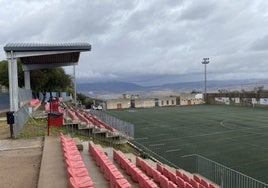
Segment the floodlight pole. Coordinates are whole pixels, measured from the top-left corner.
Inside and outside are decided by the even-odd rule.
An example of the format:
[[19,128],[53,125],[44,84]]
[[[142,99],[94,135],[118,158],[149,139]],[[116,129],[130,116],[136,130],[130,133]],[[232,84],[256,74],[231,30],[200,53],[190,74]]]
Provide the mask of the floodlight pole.
[[209,64],[209,58],[203,58],[202,62],[200,63],[204,64],[204,69],[205,83],[205,91],[204,96],[205,94],[204,99],[205,99],[205,103],[207,103],[207,82],[206,84],[207,80],[206,69],[206,65]]
[[77,97],[76,82],[76,68],[74,64],[73,69],[73,75],[74,89],[74,103],[76,107],[77,105]]

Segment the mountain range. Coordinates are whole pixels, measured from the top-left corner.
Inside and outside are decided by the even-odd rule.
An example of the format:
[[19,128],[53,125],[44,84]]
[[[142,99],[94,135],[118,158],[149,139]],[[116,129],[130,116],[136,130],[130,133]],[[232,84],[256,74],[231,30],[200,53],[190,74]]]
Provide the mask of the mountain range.
[[[142,86],[134,83],[122,82],[117,82],[112,82],[88,83],[77,83],[77,91],[85,94],[92,97],[99,98],[117,98],[124,93],[132,95],[132,94],[144,96],[152,96],[150,97],[156,96],[177,95],[180,93],[189,93],[193,91],[200,92],[204,92],[204,81],[191,82],[169,83],[160,85],[150,86]],[[221,80],[207,81],[207,92],[218,92],[219,89],[223,89],[231,91],[237,90],[235,91],[247,90],[251,90],[255,87],[264,86],[266,89],[268,86],[268,80],[259,80]]]

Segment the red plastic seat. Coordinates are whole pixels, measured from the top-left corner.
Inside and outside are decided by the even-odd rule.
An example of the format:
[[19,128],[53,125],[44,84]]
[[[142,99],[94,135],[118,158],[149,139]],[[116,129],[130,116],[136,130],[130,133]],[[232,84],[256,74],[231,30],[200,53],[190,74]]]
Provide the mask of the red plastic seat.
[[141,161],[140,157],[136,157],[136,165],[137,167],[141,167]]
[[89,176],[88,172],[86,168],[76,168],[68,167],[67,170],[70,177],[78,177]]
[[190,178],[185,174],[183,174],[183,180],[189,183],[190,183]]
[[72,161],[82,161],[83,160],[81,156],[81,155],[76,154],[72,155],[69,153],[64,153],[65,160],[66,159],[68,159]]
[[199,184],[202,184],[205,188],[209,188],[209,184],[203,179],[201,179],[201,183]]
[[169,181],[167,177],[163,176],[161,176],[160,181],[161,188],[162,187],[167,187],[168,188],[169,184]]
[[157,164],[157,169],[162,175],[163,173],[163,166],[158,163]]
[[193,175],[193,178],[196,182],[201,183],[201,179],[196,175]]
[[[89,151],[93,157],[93,158],[96,162],[96,163],[100,168],[101,172],[105,173],[104,174],[105,180],[106,178],[109,182],[110,180],[110,188],[130,188],[131,186],[127,180],[124,177],[118,170],[115,165],[111,162],[105,154],[102,149],[95,147],[90,143],[89,144]],[[125,168],[128,168],[127,164],[126,166],[127,160],[121,160],[123,159],[114,149],[113,153],[113,157],[120,165],[124,165]]]
[[177,185],[174,183],[170,181],[169,182],[169,188],[177,188]]
[[143,185],[144,188],[157,188],[158,187],[157,184],[156,185],[153,181],[149,180],[144,180]]
[[160,172],[154,169],[153,172],[153,178],[156,183],[159,183],[160,182],[161,174]]
[[190,179],[190,183],[193,187],[194,188],[199,188],[199,183],[194,180],[195,179]]
[[185,184],[185,188],[193,188],[192,184],[191,186],[187,181]]
[[72,187],[77,188],[92,188],[94,185],[91,179],[92,178],[90,178],[86,176],[84,177],[70,177],[69,182],[70,180],[70,185],[71,183]]
[[180,177],[181,178],[183,178],[183,173],[178,169],[176,169],[176,175]]
[[116,182],[116,187],[114,188],[131,188],[131,186],[127,180],[125,179],[117,179]]
[[176,174],[170,171],[169,172],[169,177],[170,181],[173,181],[171,182],[176,183],[177,176],[176,175]]
[[185,182],[181,177],[177,176],[176,183],[180,188],[185,188]]
[[163,167],[163,175],[168,178],[169,178],[169,172],[167,168]]
[[84,163],[81,161],[73,161],[66,159],[65,161],[68,166],[68,167],[75,168],[86,168]]
[[210,188],[216,188],[214,185],[210,184],[209,187]]

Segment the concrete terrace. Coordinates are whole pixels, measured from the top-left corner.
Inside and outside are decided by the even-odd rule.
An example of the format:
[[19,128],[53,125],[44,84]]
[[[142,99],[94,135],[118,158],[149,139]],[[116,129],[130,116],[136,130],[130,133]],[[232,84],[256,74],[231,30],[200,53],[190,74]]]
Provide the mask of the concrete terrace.
[[[61,144],[60,137],[50,136],[46,136],[44,142],[43,156],[42,159],[38,184],[38,188],[53,188],[55,187],[60,188],[64,188],[68,187],[68,182],[67,171],[65,166],[63,153]],[[94,188],[102,188],[109,187],[109,181],[105,180],[104,176],[100,171],[99,167],[98,167],[90,154],[88,150],[88,143],[84,141],[83,146],[83,151],[81,151],[81,155],[91,177],[94,183]],[[128,175],[115,163],[114,163],[120,171],[132,185],[133,188],[138,187],[138,184],[134,183]],[[106,153],[111,161],[113,161],[112,148],[103,148]],[[134,160],[134,154],[133,157]]]

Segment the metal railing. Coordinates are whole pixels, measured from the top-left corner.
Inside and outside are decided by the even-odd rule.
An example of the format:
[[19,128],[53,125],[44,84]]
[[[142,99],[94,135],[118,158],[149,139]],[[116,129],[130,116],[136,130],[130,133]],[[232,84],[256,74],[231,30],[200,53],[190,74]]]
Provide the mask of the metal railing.
[[199,155],[195,154],[180,156],[177,155],[173,152],[167,152],[165,144],[150,144],[147,142],[143,143],[143,142],[135,139],[130,142],[134,145],[151,156],[164,163],[175,168],[181,168],[191,173],[199,174],[204,177],[217,184],[222,188],[268,188],[268,184],[257,180],[244,174],[234,170],[216,162]]
[[18,93],[19,100],[21,104],[19,110],[14,113],[14,121],[15,123],[13,127],[13,131],[15,136],[17,136],[24,125],[28,120],[30,117],[28,101],[32,98],[32,91],[29,89],[27,89],[19,88]]
[[134,125],[128,122],[126,122],[115,117],[109,115],[101,111],[96,110],[92,110],[91,113],[92,113],[98,117],[103,121],[107,123],[114,128],[119,131],[123,133],[132,138],[134,138]]
[[199,155],[195,155],[196,159],[196,173],[197,173],[207,178],[212,181],[221,186],[221,188],[268,188],[268,184],[266,184],[262,182],[248,176],[232,169],[218,163]]
[[18,90],[18,97],[20,98],[18,98],[20,102],[28,102],[31,98],[32,100],[32,90],[28,89],[20,88]]
[[29,109],[29,105],[27,104],[20,108],[19,109],[18,111],[14,113],[14,117],[15,125],[13,127],[14,135],[17,136],[24,125],[28,120],[30,118]]

